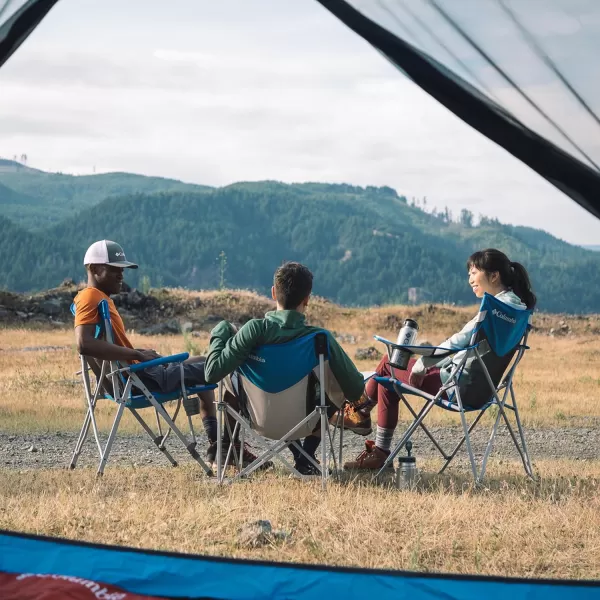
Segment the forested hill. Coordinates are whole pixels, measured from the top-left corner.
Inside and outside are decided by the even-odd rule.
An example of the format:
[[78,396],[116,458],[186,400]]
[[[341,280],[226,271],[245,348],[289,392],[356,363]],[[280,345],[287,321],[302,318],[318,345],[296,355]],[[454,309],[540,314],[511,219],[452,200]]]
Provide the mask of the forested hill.
[[25,167],[17,162],[0,160],[0,215],[7,217],[27,229],[40,230],[51,224],[56,224],[86,208],[93,206],[110,197],[121,196],[137,193],[165,191],[192,190],[198,191],[212,189],[207,186],[188,184],[175,180],[157,177],[149,177],[127,173],[111,173],[82,176],[76,176],[57,173],[49,173]]
[[[182,191],[129,194],[106,199],[44,229],[29,231],[6,218],[0,220],[0,256],[12,258],[0,264],[0,286],[19,291],[40,289],[58,284],[64,277],[83,278],[82,257],[89,243],[106,237],[123,243],[128,257],[140,263],[140,270],[127,272],[128,283],[138,286],[141,277],[149,278],[151,284],[205,289],[218,287],[249,288],[268,294],[274,269],[284,260],[298,260],[308,265],[315,273],[315,293],[349,306],[408,302],[408,288],[418,288],[418,301],[472,303],[474,299],[467,283],[465,260],[473,250],[496,246],[529,267],[542,309],[555,312],[600,312],[600,290],[593,283],[600,277],[600,254],[569,245],[539,230],[505,225],[486,219],[474,227],[471,213],[464,213],[460,222],[452,222],[447,212],[435,216],[410,205],[392,189],[306,183],[289,185],[273,182],[241,183],[218,189],[184,187]],[[21,186],[17,193],[32,194],[32,187]],[[0,183],[9,186],[0,172]]]

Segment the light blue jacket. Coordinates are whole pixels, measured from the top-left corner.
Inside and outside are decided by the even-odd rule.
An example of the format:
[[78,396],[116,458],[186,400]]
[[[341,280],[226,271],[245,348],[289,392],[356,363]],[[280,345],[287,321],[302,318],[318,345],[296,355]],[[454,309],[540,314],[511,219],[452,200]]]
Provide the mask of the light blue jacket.
[[[446,383],[454,366],[460,363],[466,351],[461,351],[450,357],[447,357],[440,360],[433,357],[422,357],[417,360],[413,367],[412,372],[418,374],[425,374],[428,368],[435,367],[440,368],[440,374],[442,383]],[[463,348],[469,346],[473,331],[477,323],[478,315],[477,315],[465,325],[461,331],[453,335],[442,343],[437,347],[452,349]],[[521,310],[526,310],[526,306],[516,294],[511,290],[505,290],[494,296],[499,300],[514,308]],[[461,379],[468,379],[468,371],[471,365],[469,359],[464,367]]]

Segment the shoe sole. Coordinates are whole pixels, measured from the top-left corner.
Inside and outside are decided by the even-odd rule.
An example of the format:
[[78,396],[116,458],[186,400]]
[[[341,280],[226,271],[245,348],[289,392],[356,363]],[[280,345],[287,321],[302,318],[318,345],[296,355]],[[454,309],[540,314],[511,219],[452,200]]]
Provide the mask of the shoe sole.
[[357,435],[361,436],[365,436],[370,435],[373,431],[372,427],[368,427],[370,428],[344,428],[346,429]]
[[[255,471],[264,471],[273,467],[274,463],[270,461],[263,464],[256,468]],[[215,474],[217,471],[217,462],[215,461],[211,464],[207,463]],[[236,467],[235,461],[231,461],[226,465],[224,465],[224,468]],[[244,469],[252,463],[248,463],[244,465],[243,464],[242,469]]]
[[[343,467],[344,470],[359,471],[378,471],[384,466],[374,467],[354,466],[350,466],[346,464]],[[394,468],[392,463],[390,462],[386,468],[387,469],[392,469]]]
[[[344,431],[349,431],[357,435],[361,436],[365,436],[369,435],[373,432],[373,428],[371,427],[343,427]],[[337,425],[333,425],[333,427],[337,428]]]

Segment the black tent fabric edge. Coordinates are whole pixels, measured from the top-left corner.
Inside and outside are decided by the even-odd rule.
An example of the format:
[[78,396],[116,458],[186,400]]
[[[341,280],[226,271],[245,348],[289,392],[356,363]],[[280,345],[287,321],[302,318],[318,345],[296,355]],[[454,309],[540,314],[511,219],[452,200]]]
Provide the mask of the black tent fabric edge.
[[58,1],[59,0],[37,0],[23,7],[18,11],[13,23],[4,39],[0,40],[0,68],[4,64],[25,40]]
[[596,217],[600,219],[600,174],[533,131],[517,119],[477,92],[464,80],[427,55],[368,18],[344,0],[316,0],[325,8],[357,34],[382,53],[415,83],[466,123],[502,147],[551,183]]
[[[537,134],[489,100],[474,91],[464,80],[406,42],[366,17],[343,0],[317,0],[321,5],[382,53],[425,91],[464,121],[527,165],[595,216],[600,219],[600,174],[547,140]],[[0,63],[1,67],[59,0],[31,0],[16,15],[6,36],[0,42]]]

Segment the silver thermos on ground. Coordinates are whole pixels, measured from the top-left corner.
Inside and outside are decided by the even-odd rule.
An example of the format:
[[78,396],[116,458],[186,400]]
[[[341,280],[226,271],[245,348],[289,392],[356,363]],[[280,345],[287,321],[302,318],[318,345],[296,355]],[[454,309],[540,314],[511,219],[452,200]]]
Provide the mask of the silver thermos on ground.
[[411,455],[412,446],[412,442],[408,441],[406,443],[407,456],[402,456],[398,458],[398,467],[396,471],[396,487],[401,490],[408,490],[413,489],[416,483],[418,474],[416,463],[416,457]]
[[[413,319],[406,319],[398,335],[397,344],[407,346],[414,345],[418,331],[418,324]],[[392,366],[401,370],[406,370],[411,356],[410,352],[399,349],[394,349],[389,362]]]

